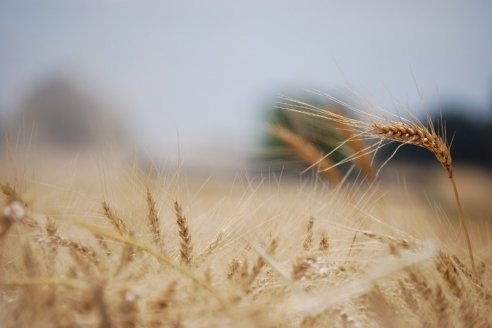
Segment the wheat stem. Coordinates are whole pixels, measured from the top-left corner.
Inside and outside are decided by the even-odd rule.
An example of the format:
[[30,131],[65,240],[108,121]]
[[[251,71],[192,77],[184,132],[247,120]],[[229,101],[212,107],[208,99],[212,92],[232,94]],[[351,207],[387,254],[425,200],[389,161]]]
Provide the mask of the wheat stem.
[[14,280],[0,281],[0,286],[21,286],[44,285],[62,285],[68,287],[74,288],[75,289],[86,290],[89,288],[89,284],[85,282],[73,279],[58,277],[36,277],[38,278],[24,279],[18,279]]
[[467,224],[464,218],[464,212],[461,203],[456,183],[453,175],[451,170],[449,177],[453,189],[454,195],[457,205],[459,212],[459,217],[461,225],[462,225],[465,236],[466,241],[469,255],[473,271],[476,273],[477,272],[475,266],[473,254],[472,249],[471,241],[468,230]]

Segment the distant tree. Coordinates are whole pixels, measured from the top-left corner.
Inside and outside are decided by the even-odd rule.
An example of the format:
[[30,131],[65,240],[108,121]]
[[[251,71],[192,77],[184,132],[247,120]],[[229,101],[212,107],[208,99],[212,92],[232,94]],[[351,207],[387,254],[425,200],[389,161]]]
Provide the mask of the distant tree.
[[54,76],[44,81],[35,87],[15,113],[14,128],[23,130],[27,133],[34,126],[36,141],[45,144],[68,148],[77,148],[97,145],[107,141],[120,142],[124,139],[125,134],[118,118],[110,114],[107,107],[93,95],[88,93],[80,87],[71,79],[64,76]]

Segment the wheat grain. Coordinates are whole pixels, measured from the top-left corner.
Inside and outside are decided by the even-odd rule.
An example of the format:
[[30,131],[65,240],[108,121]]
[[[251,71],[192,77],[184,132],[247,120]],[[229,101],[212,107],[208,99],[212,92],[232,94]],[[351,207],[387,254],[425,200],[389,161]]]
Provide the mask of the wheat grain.
[[414,246],[415,245],[411,242],[400,238],[396,238],[389,236],[367,231],[363,231],[362,233],[363,235],[368,237],[381,243],[387,245],[391,248],[396,247],[404,249],[408,249],[412,246]]
[[58,232],[57,226],[54,220],[48,218],[46,227],[46,231],[49,237],[52,244],[67,248],[87,258],[93,263],[97,265],[100,261],[98,256],[95,250],[88,246],[82,244],[82,243],[67,239],[59,235]]
[[106,201],[103,201],[102,204],[103,212],[104,210],[104,215],[118,231],[120,234],[125,235],[129,234],[129,230],[128,230],[124,221],[114,212]]
[[438,160],[448,173],[451,179],[453,175],[451,153],[445,140],[437,134],[432,125],[428,128],[424,127],[423,125],[410,123],[398,122],[389,122],[385,123],[376,123],[372,124],[372,133],[382,136],[386,139],[399,142],[403,144],[409,144],[422,147],[433,153]]
[[311,216],[308,221],[307,225],[306,226],[306,236],[303,242],[303,246],[304,250],[308,251],[312,248],[313,238],[313,234],[314,218]]
[[158,299],[153,302],[152,307],[156,309],[158,311],[164,311],[169,308],[170,305],[174,300],[176,294],[177,288],[177,282],[175,281],[171,281],[162,292],[159,297]]
[[321,235],[319,243],[319,250],[323,252],[327,252],[329,248],[329,240],[327,236],[323,231],[321,234]]
[[189,230],[188,222],[187,218],[183,215],[182,209],[178,201],[174,201],[174,207],[180,240],[180,251],[181,261],[186,264],[191,264],[193,255],[192,256],[193,248],[191,238],[191,234]]
[[409,270],[407,271],[409,278],[410,282],[414,285],[415,289],[417,290],[424,300],[429,300],[432,295],[432,289],[429,287],[427,282],[425,278],[421,274],[417,274],[415,271]]
[[13,188],[9,183],[4,183],[6,184],[0,184],[0,189],[5,196],[6,196],[7,202],[7,203],[16,202],[20,202],[24,207],[28,207],[26,202],[22,200],[21,196],[19,194],[16,190],[14,186]]
[[153,198],[149,188],[147,188],[147,195],[146,199],[147,201],[148,211],[147,215],[150,227],[151,233],[152,231],[154,241],[158,246],[162,246],[162,242],[163,244],[161,233],[159,219],[154,198]]
[[227,279],[230,280],[234,279],[235,277],[238,273],[241,265],[239,261],[235,257],[229,264],[227,274]]
[[456,268],[447,255],[441,252],[436,260],[436,267],[437,271],[441,274],[444,280],[446,281],[449,288],[456,297],[461,298],[465,290],[463,283],[460,277]]
[[[259,255],[256,262],[253,266],[250,274],[246,279],[243,287],[244,291],[248,293],[251,292],[251,286],[262,270],[266,263],[263,257]],[[268,248],[267,253],[271,256],[275,251],[278,245],[277,241],[276,239],[272,239]]]
[[221,242],[223,237],[224,233],[221,231],[212,242],[210,242],[206,249],[199,255],[195,261],[195,265],[199,265],[202,263],[217,249]]
[[418,304],[416,299],[412,292],[409,289],[404,281],[400,279],[398,282],[399,287],[401,294],[401,296],[411,311],[416,312],[418,311]]
[[293,280],[299,280],[305,277],[309,277],[308,271],[310,270],[317,261],[317,258],[313,256],[308,256],[306,257],[298,257],[292,266],[291,276]]

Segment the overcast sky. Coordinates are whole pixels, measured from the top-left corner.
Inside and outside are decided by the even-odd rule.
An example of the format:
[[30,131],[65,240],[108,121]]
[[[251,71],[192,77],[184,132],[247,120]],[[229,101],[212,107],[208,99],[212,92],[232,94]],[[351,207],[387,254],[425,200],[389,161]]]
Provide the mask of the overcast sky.
[[36,83],[57,72],[75,76],[88,86],[114,99],[125,113],[130,113],[134,123],[133,130],[145,145],[176,143],[176,130],[183,142],[205,147],[220,140],[238,146],[251,142],[251,131],[258,130],[257,120],[262,106],[279,92],[315,88],[328,91],[338,88],[349,87],[377,105],[392,107],[394,103],[407,104],[417,110],[421,105],[416,83],[427,105],[435,105],[438,93],[441,101],[457,100],[473,104],[477,108],[491,108],[492,94],[492,1],[291,1],[287,0],[209,1],[170,1],[48,0],[40,1],[0,0],[0,108],[7,110],[13,109]]

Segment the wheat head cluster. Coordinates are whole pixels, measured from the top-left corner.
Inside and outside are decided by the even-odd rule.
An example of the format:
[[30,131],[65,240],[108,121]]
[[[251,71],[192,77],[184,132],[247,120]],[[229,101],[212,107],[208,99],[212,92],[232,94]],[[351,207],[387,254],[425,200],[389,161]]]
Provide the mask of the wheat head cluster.
[[[308,166],[316,167],[329,182],[319,178],[288,181],[273,173],[253,177],[240,173],[232,181],[195,181],[178,170],[172,173],[156,170],[149,173],[135,165],[116,170],[98,168],[78,175],[69,170],[56,172],[56,178],[26,169],[27,163],[10,159],[9,167],[2,169],[0,233],[0,321],[2,327],[490,327],[492,323],[492,259],[489,236],[478,233],[487,229],[487,222],[472,224],[468,222],[454,177],[450,149],[445,136],[431,124],[425,125],[416,120],[388,119],[366,113],[359,119],[289,99],[279,106],[335,123],[346,138],[340,145],[352,144],[355,151],[341,162],[354,162],[366,176],[362,179],[347,179],[334,162],[301,136],[280,126],[271,126],[269,131],[289,145]],[[402,202],[385,193],[372,169],[371,155],[387,142],[423,147],[434,154],[447,173],[456,207],[447,211],[419,204],[408,194],[408,202]]]

